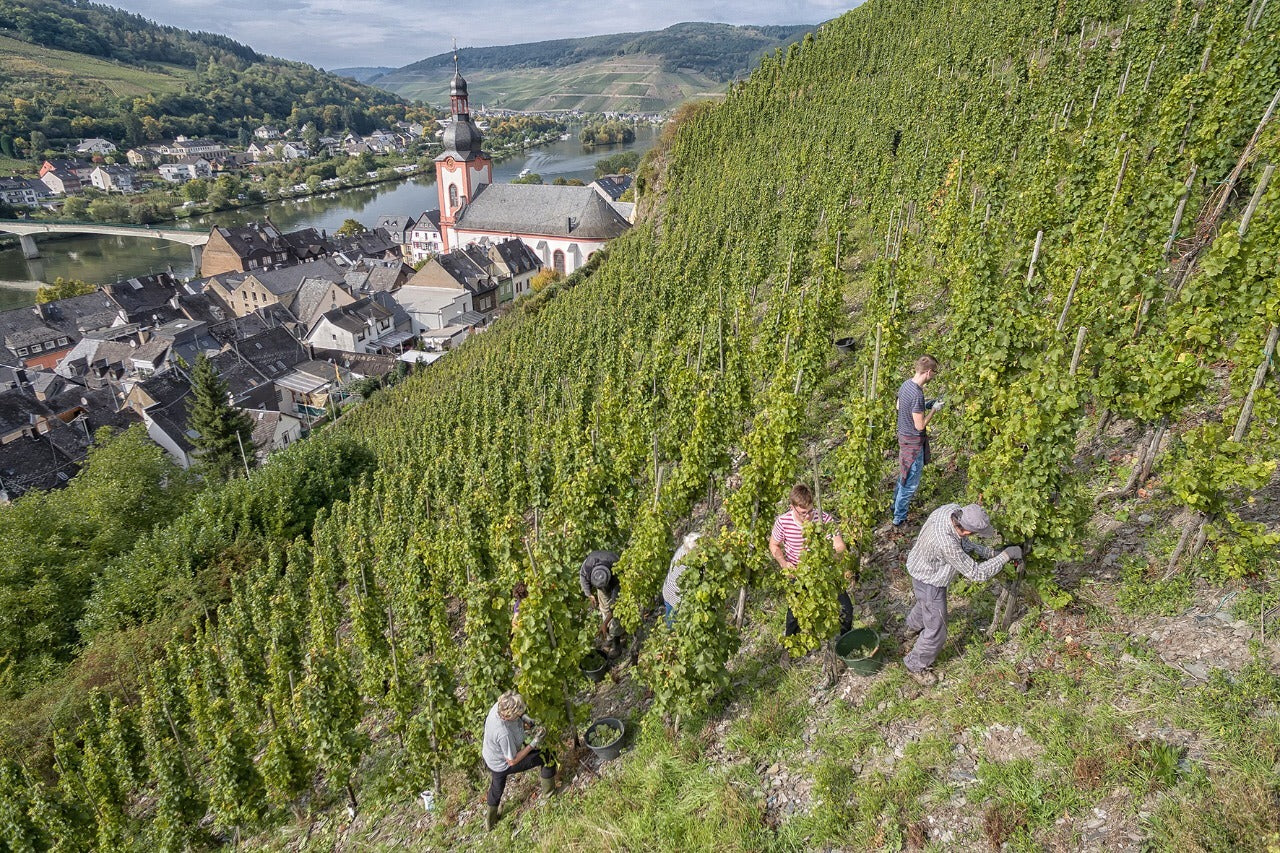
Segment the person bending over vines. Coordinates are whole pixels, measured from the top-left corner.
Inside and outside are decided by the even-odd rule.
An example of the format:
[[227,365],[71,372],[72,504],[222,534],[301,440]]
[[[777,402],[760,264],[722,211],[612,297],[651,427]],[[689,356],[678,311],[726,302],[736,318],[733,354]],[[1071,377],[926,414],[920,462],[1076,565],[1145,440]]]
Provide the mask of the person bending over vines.
[[[832,524],[834,520],[829,513],[819,511],[813,507],[813,493],[807,485],[800,483],[792,488],[789,498],[789,509],[775,519],[770,538],[770,551],[786,579],[794,581],[800,560],[806,548],[804,530],[805,523]],[[847,590],[842,589],[837,596],[840,613],[840,630],[842,634],[851,630],[853,615],[853,605]],[[800,632],[800,626],[792,609],[788,607],[784,637],[791,637]],[[838,531],[833,528],[829,538],[837,556],[844,556],[847,547]],[[789,654],[783,651],[783,664],[789,661]]]
[[498,819],[500,802],[509,776],[537,767],[541,768],[540,773],[540,790],[543,795],[554,793],[556,766],[554,758],[548,751],[540,748],[542,733],[535,733],[529,743],[525,743],[525,730],[534,728],[535,722],[527,716],[525,703],[519,692],[509,691],[502,694],[490,710],[485,721],[481,755],[492,776],[487,798],[486,830],[492,830]]
[[976,582],[986,581],[995,576],[1006,563],[1022,559],[1024,551],[1018,546],[1009,546],[999,551],[972,541],[971,536],[991,537],[997,535],[986,512],[978,505],[945,504],[930,514],[908,556],[907,569],[912,581],[914,603],[906,619],[907,635],[918,634],[913,647],[904,658],[904,665],[917,681],[925,685],[936,684],[937,676],[931,669],[945,643],[947,636],[947,588],[959,573]]
[[621,653],[625,632],[620,622],[613,614],[613,608],[620,591],[620,582],[614,573],[613,568],[619,558],[618,554],[610,551],[597,550],[590,553],[581,565],[579,578],[581,589],[593,607],[599,610],[601,622],[599,632],[604,644],[604,650],[610,659],[616,659]]

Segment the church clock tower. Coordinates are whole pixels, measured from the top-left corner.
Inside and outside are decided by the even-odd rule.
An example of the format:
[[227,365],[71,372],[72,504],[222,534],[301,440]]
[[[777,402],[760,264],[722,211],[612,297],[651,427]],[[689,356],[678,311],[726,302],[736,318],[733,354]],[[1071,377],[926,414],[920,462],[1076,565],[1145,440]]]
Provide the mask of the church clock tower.
[[473,198],[482,186],[492,183],[492,159],[481,149],[482,135],[470,115],[468,101],[467,84],[458,69],[458,59],[455,52],[455,72],[450,85],[451,121],[443,133],[443,152],[435,159],[440,215],[440,229],[444,252],[455,248],[456,236],[454,226],[459,209]]

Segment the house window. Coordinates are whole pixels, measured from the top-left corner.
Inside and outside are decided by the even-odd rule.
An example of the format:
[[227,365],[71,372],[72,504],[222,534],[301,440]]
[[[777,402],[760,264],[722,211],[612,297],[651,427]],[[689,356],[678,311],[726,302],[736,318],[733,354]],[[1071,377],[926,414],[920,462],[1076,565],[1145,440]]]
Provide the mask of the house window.
[[455,209],[458,205],[459,197],[458,189],[456,185],[451,184],[449,188],[449,205],[451,210]]
[[31,354],[39,353],[43,350],[40,344],[33,344],[31,347]]
[[553,266],[556,271],[557,272],[563,275],[565,272],[565,256],[563,250],[556,250],[553,254]]
[[21,356],[25,356],[29,353],[28,348],[24,347],[17,349],[16,354],[21,357]]
[[57,341],[58,346],[65,346],[68,342],[68,338],[64,337],[60,337]]

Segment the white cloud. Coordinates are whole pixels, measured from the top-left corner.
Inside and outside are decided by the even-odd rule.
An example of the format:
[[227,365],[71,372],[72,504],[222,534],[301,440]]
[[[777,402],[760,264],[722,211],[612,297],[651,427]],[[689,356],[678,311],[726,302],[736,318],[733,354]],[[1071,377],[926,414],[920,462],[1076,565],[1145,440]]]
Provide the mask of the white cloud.
[[265,4],[258,0],[229,0],[213,5],[204,0],[115,0],[114,4],[166,25],[224,34],[263,53],[329,68],[384,65],[398,67],[448,50],[455,36],[460,47],[479,47],[614,33],[656,30],[684,21],[711,21],[734,24],[814,24],[827,20],[858,4],[859,0],[792,0],[788,2],[709,0],[637,0],[601,3],[588,0],[546,0],[535,7],[514,0],[433,8],[429,5],[379,0],[279,0]]

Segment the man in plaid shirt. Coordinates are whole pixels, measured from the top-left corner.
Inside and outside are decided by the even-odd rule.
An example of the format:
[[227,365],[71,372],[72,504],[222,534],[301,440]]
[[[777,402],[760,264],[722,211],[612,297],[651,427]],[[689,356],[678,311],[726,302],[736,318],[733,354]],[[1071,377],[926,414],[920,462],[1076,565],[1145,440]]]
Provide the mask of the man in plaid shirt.
[[[985,511],[978,505],[945,504],[931,513],[908,557],[907,570],[912,579],[914,604],[905,621],[908,631],[919,635],[913,647],[904,659],[904,665],[919,682],[928,685],[936,682],[936,676],[930,669],[944,646],[947,635],[947,588],[959,573],[974,581],[988,581],[1009,561],[1022,559],[1021,547],[1011,545],[998,552],[971,540],[972,535],[988,537],[997,535]],[[984,561],[976,562],[974,555]]]

